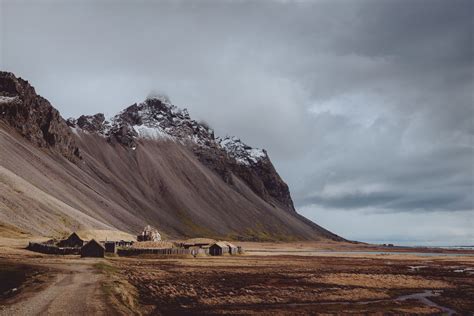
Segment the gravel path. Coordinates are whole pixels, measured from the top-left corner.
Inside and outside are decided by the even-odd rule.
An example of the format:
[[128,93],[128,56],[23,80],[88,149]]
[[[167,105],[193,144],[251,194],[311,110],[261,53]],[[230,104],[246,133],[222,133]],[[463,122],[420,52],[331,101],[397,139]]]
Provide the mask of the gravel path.
[[43,290],[29,295],[14,305],[0,306],[0,315],[96,315],[106,315],[106,310],[105,297],[100,287],[102,275],[96,272],[92,264],[97,261],[90,260],[77,264],[66,264],[59,267],[55,264],[49,266],[59,270],[52,283]]

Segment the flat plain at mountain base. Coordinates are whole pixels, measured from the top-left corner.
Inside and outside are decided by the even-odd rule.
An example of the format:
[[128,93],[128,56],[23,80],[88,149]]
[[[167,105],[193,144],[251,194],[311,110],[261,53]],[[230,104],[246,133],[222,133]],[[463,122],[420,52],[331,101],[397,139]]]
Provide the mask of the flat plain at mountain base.
[[[250,315],[257,314],[290,315],[355,313],[360,314],[470,314],[474,309],[474,259],[473,255],[459,256],[419,256],[403,253],[380,254],[354,253],[328,253],[315,251],[318,255],[294,255],[282,254],[292,245],[258,243],[253,249],[247,244],[249,250],[259,249],[277,251],[260,255],[250,251],[244,255],[215,257],[136,257],[128,258],[116,257],[94,260],[81,259],[76,256],[51,256],[34,253],[18,248],[0,247],[0,261],[5,269],[18,270],[19,265],[34,270],[34,279],[40,278],[41,283],[34,283],[26,277],[25,286],[19,285],[18,294],[0,301],[0,314],[15,315],[14,311],[41,305],[42,312],[74,313],[79,312],[114,315],[130,315],[134,314],[151,315],[225,314]],[[304,245],[294,244],[293,248],[298,248],[305,254]],[[89,303],[78,305],[78,299]],[[80,291],[86,285],[88,291]]]
[[154,314],[289,314],[342,313],[445,314],[474,312],[474,257],[455,258],[451,257],[419,258],[409,255],[392,255],[316,256],[252,256],[166,260],[148,259],[117,260],[116,264],[123,275],[128,275],[128,281],[138,289],[141,304]]

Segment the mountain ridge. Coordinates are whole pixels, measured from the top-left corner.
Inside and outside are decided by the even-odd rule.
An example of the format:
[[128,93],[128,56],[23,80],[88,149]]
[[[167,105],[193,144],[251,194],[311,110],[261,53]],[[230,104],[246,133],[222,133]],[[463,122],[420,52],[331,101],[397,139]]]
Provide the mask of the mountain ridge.
[[45,99],[37,95],[28,82],[9,73],[0,72],[0,166],[4,169],[0,176],[0,191],[3,195],[0,205],[0,221],[37,234],[52,235],[75,229],[110,227],[133,233],[137,232],[146,224],[153,224],[168,237],[215,237],[248,240],[288,240],[321,239],[344,240],[295,212],[288,187],[278,174],[265,151],[249,147],[236,138],[217,138],[209,127],[190,118],[187,111],[178,109],[162,98],[148,98],[143,102],[129,106],[107,123],[103,114],[84,116],[66,121]]

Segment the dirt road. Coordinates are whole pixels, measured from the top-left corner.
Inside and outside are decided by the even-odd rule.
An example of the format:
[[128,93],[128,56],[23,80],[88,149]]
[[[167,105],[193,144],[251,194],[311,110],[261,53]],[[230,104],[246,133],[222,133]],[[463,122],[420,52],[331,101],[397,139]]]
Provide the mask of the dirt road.
[[41,291],[34,293],[26,292],[21,294],[16,303],[4,306],[0,306],[0,315],[106,315],[106,309],[105,298],[101,288],[101,279],[103,275],[97,272],[94,268],[94,264],[97,260],[84,260],[81,262],[75,262],[59,264],[44,264],[48,267],[53,268],[57,273],[50,284]]

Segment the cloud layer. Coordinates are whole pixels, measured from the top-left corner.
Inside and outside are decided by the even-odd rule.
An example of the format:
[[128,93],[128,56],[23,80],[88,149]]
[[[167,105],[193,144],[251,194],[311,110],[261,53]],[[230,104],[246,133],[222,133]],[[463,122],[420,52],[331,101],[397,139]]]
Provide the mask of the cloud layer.
[[[433,224],[441,221],[452,223],[444,241],[457,242],[463,238],[472,243],[474,238],[468,231],[474,227],[473,111],[474,65],[473,19],[474,5],[473,1],[374,1],[155,1],[22,1],[2,0],[1,5],[1,67],[26,78],[66,116],[100,112],[111,115],[133,102],[141,100],[152,90],[164,91],[176,105],[187,107],[193,116],[208,121],[218,134],[238,135],[249,144],[267,148],[278,169],[289,184],[297,206],[310,218],[316,221],[323,219],[328,227],[349,238],[370,239],[366,232],[377,231],[382,219],[400,218],[388,233],[394,238],[406,236],[402,221],[425,215]],[[340,214],[349,222],[357,218],[358,230],[349,232]],[[468,224],[460,226],[445,218],[452,218]],[[426,232],[424,239],[433,238]]]

